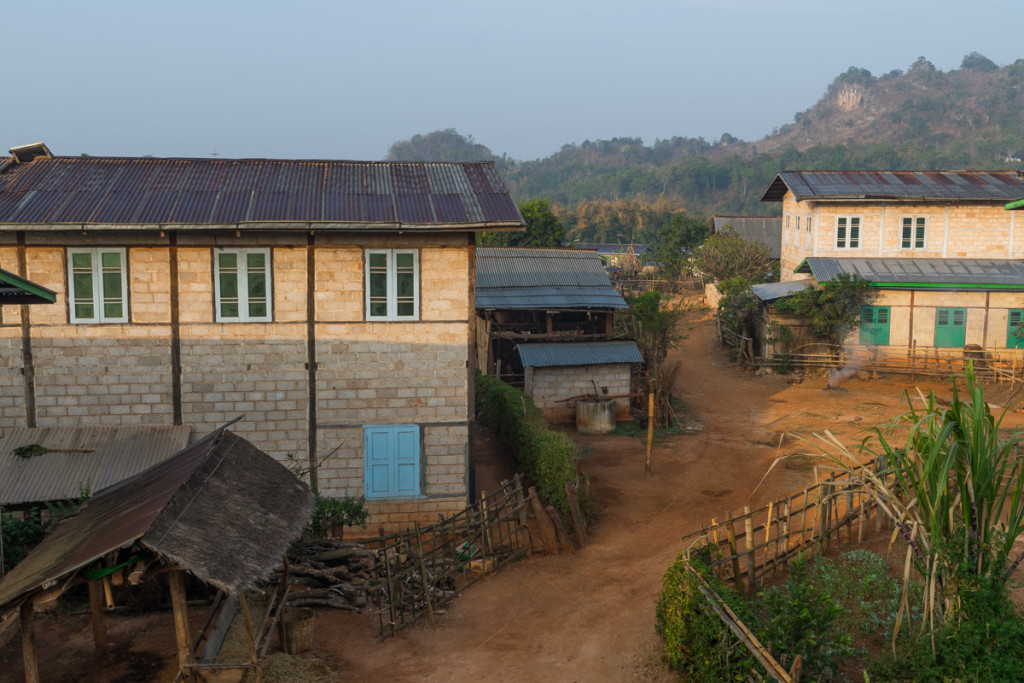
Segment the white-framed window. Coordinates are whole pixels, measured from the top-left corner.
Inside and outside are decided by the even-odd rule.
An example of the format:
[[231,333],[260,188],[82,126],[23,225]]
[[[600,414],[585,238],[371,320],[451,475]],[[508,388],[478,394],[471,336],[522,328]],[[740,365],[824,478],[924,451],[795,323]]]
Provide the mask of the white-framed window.
[[926,238],[927,218],[924,216],[903,216],[901,223],[901,249],[924,249],[926,244]]
[[270,267],[270,252],[269,248],[249,249],[226,249],[217,248],[214,253],[215,315],[217,322],[268,322],[272,320],[272,301]]
[[70,319],[71,323],[128,323],[126,249],[82,248],[68,248],[68,293]]
[[808,215],[806,223],[806,247],[810,248],[813,246],[812,235],[812,224],[810,215],[809,217]]
[[835,245],[837,249],[855,249],[859,248],[860,217],[839,216],[836,220],[836,240]]
[[[790,215],[787,213],[785,216],[785,223],[784,234],[786,239],[789,240],[791,236],[790,231]],[[797,231],[798,233],[798,228]]]
[[418,320],[419,298],[418,250],[380,249],[366,249],[366,319],[384,321]]

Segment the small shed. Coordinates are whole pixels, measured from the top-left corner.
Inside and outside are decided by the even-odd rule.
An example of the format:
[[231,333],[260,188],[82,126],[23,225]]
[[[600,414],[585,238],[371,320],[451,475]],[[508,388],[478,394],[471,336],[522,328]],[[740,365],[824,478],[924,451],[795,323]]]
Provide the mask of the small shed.
[[551,421],[572,421],[576,415],[574,398],[586,395],[606,396],[616,400],[616,419],[625,419],[629,417],[632,370],[635,365],[641,364],[645,361],[634,341],[609,341],[605,342],[583,342],[518,344],[517,348],[525,373],[524,391]]
[[88,581],[95,643],[101,653],[107,647],[101,607],[103,572],[117,566],[131,572],[141,581],[165,573],[172,597],[179,664],[183,680],[192,680],[202,665],[194,659],[184,589],[185,572],[241,600],[245,614],[243,590],[268,577],[281,563],[288,546],[301,533],[313,509],[313,495],[309,487],[275,460],[244,439],[227,431],[227,424],[169,458],[95,495],[73,516],[65,520],[0,582],[0,623],[7,623],[20,615],[26,681],[40,680],[34,645],[34,603],[56,598],[75,582]]

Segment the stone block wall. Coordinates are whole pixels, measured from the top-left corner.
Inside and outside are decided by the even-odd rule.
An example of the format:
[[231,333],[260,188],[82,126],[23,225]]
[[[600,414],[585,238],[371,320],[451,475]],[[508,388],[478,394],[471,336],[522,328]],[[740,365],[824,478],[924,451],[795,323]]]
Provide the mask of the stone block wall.
[[[578,395],[594,393],[596,384],[598,393],[611,396],[630,393],[630,364],[609,364],[602,365],[528,368],[525,391],[550,421],[571,422],[575,420],[575,407],[559,400]],[[618,398],[616,402],[616,419],[629,419],[629,398]]]

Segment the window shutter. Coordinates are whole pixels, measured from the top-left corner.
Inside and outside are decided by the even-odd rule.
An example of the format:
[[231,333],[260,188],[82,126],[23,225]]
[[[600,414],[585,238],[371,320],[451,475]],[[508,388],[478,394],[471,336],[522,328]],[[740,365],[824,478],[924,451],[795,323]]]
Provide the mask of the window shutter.
[[365,455],[366,461],[365,494],[367,498],[384,498],[392,495],[391,488],[392,470],[390,440],[390,429],[386,427],[367,427],[365,434]]
[[374,425],[364,427],[364,448],[365,470],[364,493],[368,499],[383,498],[412,498],[421,496],[420,475],[420,442],[418,425]]
[[403,497],[411,497],[419,495],[420,491],[419,472],[420,455],[419,450],[419,428],[415,426],[394,427],[395,454],[396,470],[394,494]]

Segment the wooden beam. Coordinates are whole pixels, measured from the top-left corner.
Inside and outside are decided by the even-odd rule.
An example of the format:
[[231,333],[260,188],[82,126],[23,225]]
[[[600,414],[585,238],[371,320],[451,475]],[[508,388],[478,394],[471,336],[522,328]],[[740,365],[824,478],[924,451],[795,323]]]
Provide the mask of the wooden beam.
[[184,580],[184,570],[176,569],[169,573],[168,580],[170,590],[177,644],[179,668],[182,680],[189,683],[193,681],[192,668],[194,659],[191,646],[192,642],[189,632],[188,611]]
[[103,589],[100,580],[88,580],[89,599],[92,627],[96,652],[101,655],[106,653],[108,649],[108,645],[104,619],[102,611],[103,607]]
[[35,647],[34,624],[34,604],[31,598],[24,601],[20,608],[20,624],[22,636],[23,664],[26,683],[40,683]]

